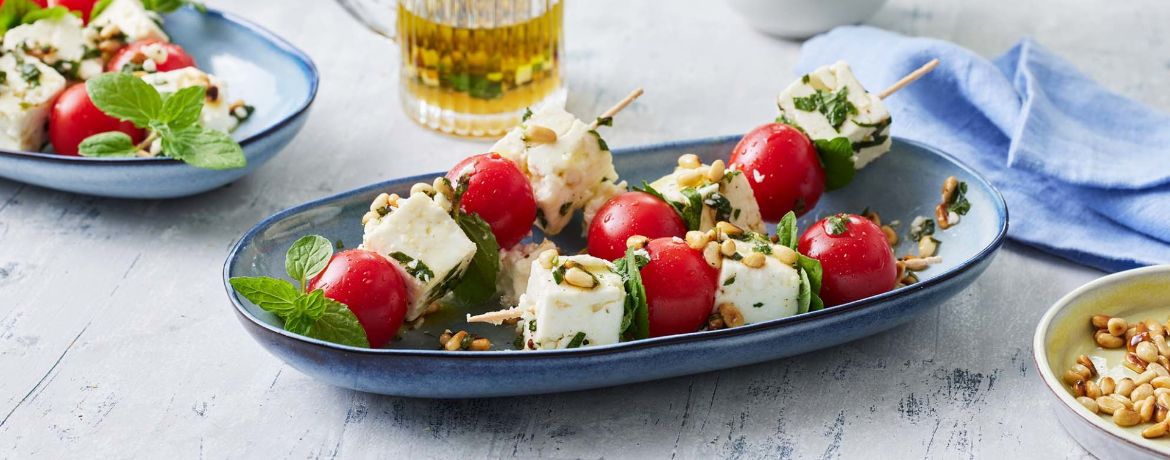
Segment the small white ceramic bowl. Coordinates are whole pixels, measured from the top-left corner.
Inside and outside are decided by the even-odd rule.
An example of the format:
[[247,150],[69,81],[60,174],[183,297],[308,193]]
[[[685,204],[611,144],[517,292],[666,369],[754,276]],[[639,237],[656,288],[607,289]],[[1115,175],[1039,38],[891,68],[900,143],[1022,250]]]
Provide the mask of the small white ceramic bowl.
[[746,19],[749,24],[759,31],[784,38],[806,38],[840,25],[859,23],[870,18],[887,0],[728,0],[729,4]]
[[1118,427],[1108,415],[1092,413],[1076,401],[1069,387],[1059,377],[1074,364],[1078,354],[1088,355],[1103,375],[1134,378],[1137,374],[1120,365],[1125,350],[1108,350],[1098,347],[1092,339],[1089,320],[1093,314],[1103,314],[1133,321],[1152,319],[1165,322],[1170,315],[1170,265],[1160,265],[1126,271],[1103,277],[1078,288],[1055,303],[1042,318],[1035,333],[1033,346],[1036,365],[1054,401],[1053,410],[1058,420],[1070,435],[1087,450],[1099,458],[1149,459],[1170,458],[1170,436],[1157,439],[1145,439],[1140,434],[1150,423],[1128,428]]

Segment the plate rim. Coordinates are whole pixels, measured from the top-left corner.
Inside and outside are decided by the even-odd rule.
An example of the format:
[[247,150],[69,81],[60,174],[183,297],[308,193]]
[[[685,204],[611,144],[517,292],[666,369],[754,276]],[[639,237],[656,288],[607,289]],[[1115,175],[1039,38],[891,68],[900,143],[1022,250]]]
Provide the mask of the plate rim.
[[[309,88],[307,96],[299,106],[270,126],[238,141],[242,148],[258,141],[285,127],[302,116],[315,100],[319,89],[320,74],[313,60],[302,50],[268,29],[252,21],[230,12],[207,7],[206,12],[196,11],[192,6],[186,6],[183,13],[175,12],[169,14],[196,14],[214,16],[261,38],[269,48],[291,58],[308,78]],[[187,166],[182,161],[165,157],[141,158],[137,157],[119,158],[108,158],[62,155],[54,153],[0,149],[0,159],[7,158],[18,160],[26,160],[72,164],[116,166],[139,165],[174,165]]]
[[[693,342],[703,342],[765,331],[820,319],[827,316],[846,314],[894,297],[921,291],[956,277],[976,267],[995,253],[1005,241],[1009,224],[1007,204],[998,189],[982,175],[953,156],[938,149],[916,141],[894,136],[895,141],[927,150],[948,160],[973,177],[986,184],[989,189],[999,223],[999,230],[993,240],[978,252],[950,270],[926,281],[834,307],[734,328],[696,332],[576,349],[532,350],[519,353],[512,350],[477,351],[454,353],[438,350],[379,348],[365,348],[342,345],[296,334],[269,324],[252,315],[239,299],[230,284],[230,271],[243,249],[261,232],[287,217],[317,207],[321,204],[384,187],[387,183],[431,178],[442,172],[435,172],[397,178],[370,184],[309,201],[280,211],[258,222],[232,245],[222,269],[222,279],[226,294],[236,313],[256,326],[278,335],[319,349],[376,356],[391,356],[401,358],[458,359],[552,359],[630,353],[649,348],[656,348]],[[740,139],[743,134],[735,134],[649,144],[616,149],[612,152],[615,156],[635,154],[646,151],[723,143]]]

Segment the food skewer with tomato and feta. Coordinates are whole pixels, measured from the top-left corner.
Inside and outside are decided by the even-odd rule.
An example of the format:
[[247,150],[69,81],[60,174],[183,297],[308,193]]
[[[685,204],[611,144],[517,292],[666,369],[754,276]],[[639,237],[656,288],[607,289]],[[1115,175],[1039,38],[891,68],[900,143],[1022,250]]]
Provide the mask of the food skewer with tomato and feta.
[[246,164],[241,147],[228,135],[253,114],[253,108],[242,101],[229,99],[226,83],[198,68],[194,59],[179,44],[172,43],[162,27],[162,14],[189,2],[148,2],[152,9],[139,0],[4,0],[0,7],[0,148],[23,151],[38,151],[50,145],[52,153],[70,156],[111,157],[169,157],[200,167],[215,169],[240,168]]
[[[288,275],[299,285],[270,278],[232,278],[231,283],[242,296],[285,319],[286,328],[314,337],[352,345],[384,347],[403,329],[418,327],[428,315],[444,308],[463,308],[469,321],[516,327],[516,349],[537,350],[572,348],[755,324],[829,307],[890,291],[910,273],[938,261],[933,248],[924,257],[895,258],[892,238],[875,213],[829,215],[799,233],[796,218],[814,207],[828,184],[843,186],[862,165],[888,150],[889,115],[878,96],[865,92],[844,63],[818,69],[781,94],[781,121],[753,130],[735,148],[728,159],[703,164],[696,155],[682,155],[675,169],[654,182],[629,187],[618,177],[609,148],[595,128],[611,124],[613,112],[587,124],[556,105],[529,114],[487,153],[467,158],[431,183],[414,184],[408,197],[380,193],[362,220],[365,230],[361,247],[334,254],[327,238],[312,236],[299,239],[288,252]],[[549,241],[524,242],[535,226],[549,236],[562,231],[578,210],[585,214],[586,253],[568,254]],[[461,330],[440,335],[441,347],[448,350],[488,350],[495,346]],[[505,308],[483,313],[483,306],[495,303]]]

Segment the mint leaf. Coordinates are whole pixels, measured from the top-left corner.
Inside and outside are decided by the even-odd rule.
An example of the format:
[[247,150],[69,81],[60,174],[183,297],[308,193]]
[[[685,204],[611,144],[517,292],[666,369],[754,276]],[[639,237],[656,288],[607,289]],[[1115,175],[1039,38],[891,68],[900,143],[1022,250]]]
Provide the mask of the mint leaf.
[[819,139],[814,142],[820,158],[825,174],[825,184],[827,190],[834,190],[844,187],[852,181],[856,172],[853,160],[853,147],[848,138],[840,137],[830,140]]
[[113,0],[98,0],[94,5],[91,10],[89,19],[96,18],[111,4]]
[[798,245],[798,232],[796,214],[792,211],[790,211],[782,217],[776,228],[778,239],[778,244],[796,250]]
[[170,156],[195,166],[208,169],[219,170],[241,168],[246,166],[246,160],[240,146],[228,134],[218,131],[206,129],[198,126],[193,126],[172,132],[160,131],[163,150]]
[[356,316],[344,304],[325,297],[323,311],[309,329],[308,336],[334,343],[351,346],[369,348],[368,336]]
[[31,10],[22,17],[21,22],[25,24],[30,24],[39,20],[45,19],[54,21],[59,20],[72,13],[68,8],[61,6],[53,6],[55,7]]
[[143,5],[146,9],[160,13],[170,13],[186,5],[190,5],[202,13],[206,13],[206,7],[200,2],[188,0],[142,0]]
[[201,86],[191,86],[180,90],[165,97],[161,109],[161,122],[165,123],[172,129],[177,131],[192,126],[199,122],[205,99],[206,89]]
[[291,245],[286,254],[285,268],[288,275],[299,283],[303,289],[307,288],[307,281],[320,273],[328,265],[333,253],[333,244],[327,239],[318,235],[307,235],[297,240]]
[[645,256],[635,254],[634,249],[628,248],[625,256],[615,261],[615,271],[623,280],[626,295],[620,332],[627,333],[636,339],[641,339],[649,336],[649,327],[647,298],[645,289],[640,274],[640,269],[649,263],[649,259]]
[[83,140],[79,146],[79,154],[83,156],[92,157],[120,157],[135,156],[137,149],[132,140],[127,134],[117,131],[110,131],[112,132],[101,133],[90,136]]
[[39,5],[30,0],[6,0],[0,3],[0,35],[15,27],[20,25],[24,17],[33,12],[41,9]]
[[104,113],[118,119],[133,122],[137,127],[146,128],[152,120],[160,119],[163,104],[162,97],[156,89],[141,79],[128,73],[118,72],[110,72],[91,79],[86,82],[87,91],[93,103]]
[[798,270],[800,281],[798,296],[798,307],[797,314],[805,313],[808,312],[811,304],[811,283],[805,270]]
[[233,277],[229,281],[233,288],[242,296],[264,310],[275,314],[283,319],[296,309],[295,303],[301,295],[294,286],[287,281],[268,277]]
[[808,279],[810,291],[810,300],[809,311],[816,311],[824,308],[823,300],[818,296],[821,288],[823,273],[821,263],[817,260],[804,255],[800,255],[797,264],[798,268],[804,276]]
[[475,244],[477,249],[468,267],[461,280],[455,286],[453,292],[456,305],[467,307],[481,305],[490,300],[496,294],[496,281],[499,271],[499,256],[500,248],[489,225],[476,214],[466,214],[459,210],[458,206],[453,205],[455,220],[469,239]]
[[688,230],[699,230],[701,224],[701,220],[703,209],[703,203],[702,196],[693,188],[684,188],[679,191],[688,201],[681,206],[675,205],[687,226]]
[[566,346],[567,349],[578,348],[582,345],[585,339],[586,335],[584,332],[577,332],[574,336]]

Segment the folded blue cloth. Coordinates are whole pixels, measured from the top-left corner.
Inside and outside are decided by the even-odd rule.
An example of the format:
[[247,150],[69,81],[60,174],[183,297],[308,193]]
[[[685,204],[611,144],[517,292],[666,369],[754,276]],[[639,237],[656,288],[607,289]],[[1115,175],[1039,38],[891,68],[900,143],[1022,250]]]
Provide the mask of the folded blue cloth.
[[931,59],[940,58],[939,68],[885,100],[894,120],[892,134],[936,146],[981,172],[1003,193],[1010,211],[1009,237],[1063,257],[1110,272],[1145,265],[1170,262],[1170,116],[1108,90],[1081,74],[1070,64],[1026,38],[993,62],[952,43],[933,39],[912,38],[870,27],[840,27],[804,43],[797,71],[801,74],[842,59],[848,61],[860,81],[872,90],[884,88]]

